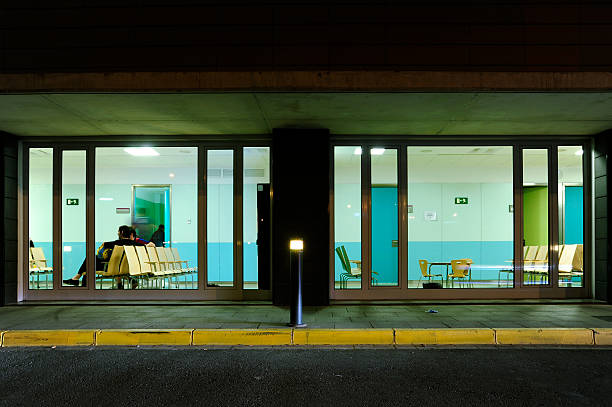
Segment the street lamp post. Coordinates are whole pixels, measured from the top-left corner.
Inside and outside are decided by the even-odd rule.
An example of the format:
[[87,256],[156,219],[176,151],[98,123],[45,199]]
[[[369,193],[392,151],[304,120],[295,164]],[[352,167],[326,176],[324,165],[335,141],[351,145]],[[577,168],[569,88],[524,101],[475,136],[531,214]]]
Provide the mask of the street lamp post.
[[304,327],[308,326],[302,321],[302,268],[303,240],[299,239],[290,240],[290,276],[292,291],[292,299],[290,313],[290,321],[289,326],[296,327]]

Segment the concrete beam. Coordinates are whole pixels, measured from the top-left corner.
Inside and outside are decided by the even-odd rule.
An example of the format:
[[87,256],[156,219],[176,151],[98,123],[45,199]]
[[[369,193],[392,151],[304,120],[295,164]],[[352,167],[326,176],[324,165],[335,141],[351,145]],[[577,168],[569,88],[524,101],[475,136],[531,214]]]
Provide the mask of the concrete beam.
[[349,92],[353,91],[390,92],[430,91],[434,92],[477,91],[612,91],[612,72],[506,72],[408,71],[270,71],[248,72],[203,72],[108,72],[86,73],[10,73],[0,74],[0,93],[79,92],[167,92],[185,91],[202,92],[239,91],[277,91]]

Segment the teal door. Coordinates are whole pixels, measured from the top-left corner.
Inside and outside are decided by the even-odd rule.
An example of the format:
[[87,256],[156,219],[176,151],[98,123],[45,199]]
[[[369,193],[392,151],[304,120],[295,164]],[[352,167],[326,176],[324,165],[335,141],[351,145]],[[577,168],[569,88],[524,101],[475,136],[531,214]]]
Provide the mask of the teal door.
[[372,285],[381,286],[398,286],[398,280],[398,196],[396,187],[373,187],[371,191],[372,195],[372,274]]

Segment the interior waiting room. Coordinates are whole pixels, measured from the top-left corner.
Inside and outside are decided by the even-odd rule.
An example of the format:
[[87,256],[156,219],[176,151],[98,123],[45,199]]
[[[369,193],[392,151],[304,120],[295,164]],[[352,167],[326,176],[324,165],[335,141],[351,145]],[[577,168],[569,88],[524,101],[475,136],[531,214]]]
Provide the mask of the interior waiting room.
[[[518,286],[551,286],[551,271],[558,273],[558,287],[584,287],[584,239],[585,199],[583,165],[583,146],[575,145],[535,148],[498,145],[366,147],[358,145],[344,146],[334,146],[333,202],[334,214],[334,289],[343,291],[369,288],[446,289],[486,288],[509,289]],[[558,201],[552,202],[551,182],[555,182]],[[550,257],[553,249],[557,253],[554,264]],[[523,238],[516,240],[517,229]],[[403,242],[405,246],[404,256],[400,251]],[[405,281],[400,281],[403,267]],[[405,226],[404,240],[400,237]],[[558,233],[553,242],[552,233]]]
[[[98,147],[92,150],[95,159],[94,198],[95,264],[95,289],[102,290],[194,290],[203,284],[209,287],[234,287],[236,283],[234,223],[237,217],[235,212],[235,163],[237,150],[241,153],[243,172],[240,176],[242,213],[239,217],[242,224],[243,264],[241,279],[244,289],[258,289],[258,209],[259,196],[269,192],[270,176],[269,147],[219,148],[206,150],[206,187],[205,192],[206,274],[198,273],[198,232],[203,223],[198,217],[198,147]],[[78,274],[86,259],[87,243],[87,150],[43,148],[28,148],[28,212],[29,250],[28,289],[33,290],[51,290],[55,287],[85,286],[86,276]],[[60,213],[54,213],[54,189],[61,189]],[[61,229],[61,249],[54,250],[54,233]],[[133,236],[121,236],[117,229],[127,225],[133,232]],[[54,171],[59,171],[60,178],[61,185],[54,185]],[[202,274],[206,276],[206,282],[197,281]],[[78,284],[69,281],[77,275]],[[62,261],[56,260],[59,251]],[[109,243],[116,243],[109,249]]]

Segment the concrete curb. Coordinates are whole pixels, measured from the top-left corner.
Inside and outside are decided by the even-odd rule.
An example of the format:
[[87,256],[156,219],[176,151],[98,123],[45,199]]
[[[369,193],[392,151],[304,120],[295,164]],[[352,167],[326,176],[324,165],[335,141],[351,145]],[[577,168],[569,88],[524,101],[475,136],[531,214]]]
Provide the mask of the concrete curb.
[[293,346],[316,345],[447,345],[559,345],[608,346],[612,345],[612,328],[477,328],[413,329],[406,328],[370,329],[285,329],[141,329],[137,330],[123,329],[79,330],[9,330],[0,332],[0,347],[57,346],[206,346],[210,345],[231,346]]

